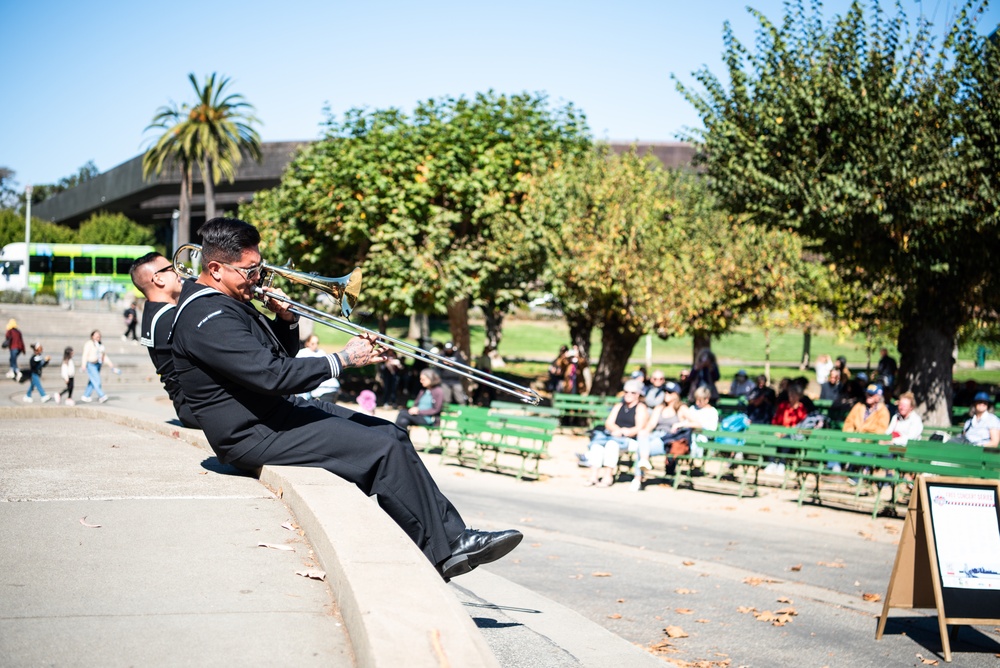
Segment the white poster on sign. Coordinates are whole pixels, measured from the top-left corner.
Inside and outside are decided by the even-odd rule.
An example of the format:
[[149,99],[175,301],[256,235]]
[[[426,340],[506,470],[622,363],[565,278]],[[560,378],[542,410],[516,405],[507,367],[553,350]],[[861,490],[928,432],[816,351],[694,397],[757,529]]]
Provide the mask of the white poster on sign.
[[934,530],[934,535],[942,587],[965,589],[987,589],[1000,590],[1000,524],[997,514],[995,489],[973,488],[928,484],[927,489]]

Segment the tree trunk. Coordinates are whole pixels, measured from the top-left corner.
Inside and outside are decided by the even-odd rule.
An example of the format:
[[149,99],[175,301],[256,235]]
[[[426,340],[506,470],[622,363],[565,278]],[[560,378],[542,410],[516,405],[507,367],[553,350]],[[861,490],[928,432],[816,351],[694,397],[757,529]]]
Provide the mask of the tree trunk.
[[181,167],[181,189],[179,205],[178,228],[178,244],[182,245],[192,242],[191,227],[191,211],[192,169],[190,165],[186,165]]
[[605,395],[613,395],[618,393],[622,386],[622,381],[628,361],[635,346],[642,336],[642,332],[623,331],[607,322],[602,330],[602,351],[594,375],[592,394]]
[[417,345],[421,347],[429,345],[430,335],[429,316],[425,313],[415,313],[411,315],[408,331],[407,338],[417,341]]
[[804,371],[809,368],[811,357],[811,327],[805,327],[803,331],[803,346],[802,357],[799,370]]
[[692,366],[697,358],[698,352],[704,349],[711,350],[712,337],[711,333],[702,330],[698,330],[692,333],[693,337],[692,354]]
[[928,426],[947,426],[951,425],[952,385],[954,359],[953,352],[957,326],[946,323],[943,318],[931,318],[914,315],[905,320],[899,334],[900,368],[898,387],[899,392],[913,391],[916,399],[916,409]]
[[499,309],[493,303],[489,302],[482,307],[485,320],[485,344],[491,346],[495,349],[499,349],[499,345],[502,338],[502,328],[504,316],[504,312]]
[[212,176],[212,168],[211,161],[206,159],[202,174],[203,180],[205,199],[205,217],[206,221],[210,220],[215,217],[214,184]]

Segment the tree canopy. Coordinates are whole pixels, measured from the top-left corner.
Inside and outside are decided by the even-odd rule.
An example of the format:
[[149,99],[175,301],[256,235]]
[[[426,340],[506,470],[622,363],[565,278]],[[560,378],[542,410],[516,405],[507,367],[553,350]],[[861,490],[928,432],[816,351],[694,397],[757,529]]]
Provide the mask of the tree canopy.
[[973,16],[982,3],[968,2],[940,47],[932,38],[932,26],[920,20],[914,30],[901,8],[891,17],[874,1],[867,16],[859,2],[827,24],[822,18],[819,2],[789,2],[782,23],[776,24],[751,9],[760,24],[753,53],[740,43],[726,24],[724,57],[728,86],[705,68],[694,75],[702,90],[680,83],[679,89],[698,111],[705,128],[690,135],[699,145],[699,158],[723,207],[774,229],[794,229],[813,240],[844,280],[876,291],[884,317],[900,321],[901,389],[912,389],[933,423],[946,423],[950,399],[951,353],[957,330],[978,312],[996,312],[999,298],[996,269],[1000,239],[996,203],[996,48],[976,32]]
[[522,225],[521,210],[531,179],[571,156],[590,147],[584,118],[571,104],[554,109],[543,95],[503,95],[490,92],[468,97],[433,99],[419,103],[411,116],[396,110],[351,110],[340,120],[330,116],[326,138],[304,149],[291,163],[278,188],[260,193],[241,213],[260,226],[268,252],[294,259],[301,269],[344,274],[355,264],[364,268],[364,304],[382,315],[448,312],[456,344],[469,354],[466,310],[471,303],[502,310],[520,296],[539,271],[539,236]]

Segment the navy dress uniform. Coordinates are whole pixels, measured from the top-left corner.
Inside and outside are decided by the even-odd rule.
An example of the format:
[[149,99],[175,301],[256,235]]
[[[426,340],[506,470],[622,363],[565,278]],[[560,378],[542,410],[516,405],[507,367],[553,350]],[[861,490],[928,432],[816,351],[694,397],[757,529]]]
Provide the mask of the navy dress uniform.
[[324,380],[341,375],[341,359],[335,354],[312,358],[294,358],[299,345],[297,323],[267,318],[252,306],[192,280],[184,282],[171,335],[175,369],[184,396],[220,461],[251,472],[266,464],[322,467],[357,485],[367,495],[375,495],[380,507],[402,528],[434,565],[445,564],[468,531],[459,513],[437,487],[403,430],[387,421],[335,405],[291,396],[315,388]]
[[175,305],[165,302],[156,302],[148,301],[144,307],[141,325],[140,343],[147,348],[150,358],[163,385],[174,407],[179,420],[185,427],[198,428],[198,424],[184,397],[174,366],[174,361],[169,336],[175,313]]

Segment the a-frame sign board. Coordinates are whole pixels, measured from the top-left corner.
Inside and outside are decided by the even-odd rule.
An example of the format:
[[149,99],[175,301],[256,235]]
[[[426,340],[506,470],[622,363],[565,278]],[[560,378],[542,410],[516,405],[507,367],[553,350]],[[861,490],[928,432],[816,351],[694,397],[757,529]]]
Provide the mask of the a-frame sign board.
[[979,624],[1000,624],[1000,480],[941,477],[919,477],[911,497],[881,616],[877,625],[876,639],[882,638],[890,608],[933,608],[937,611],[944,661],[952,661],[948,626]]

